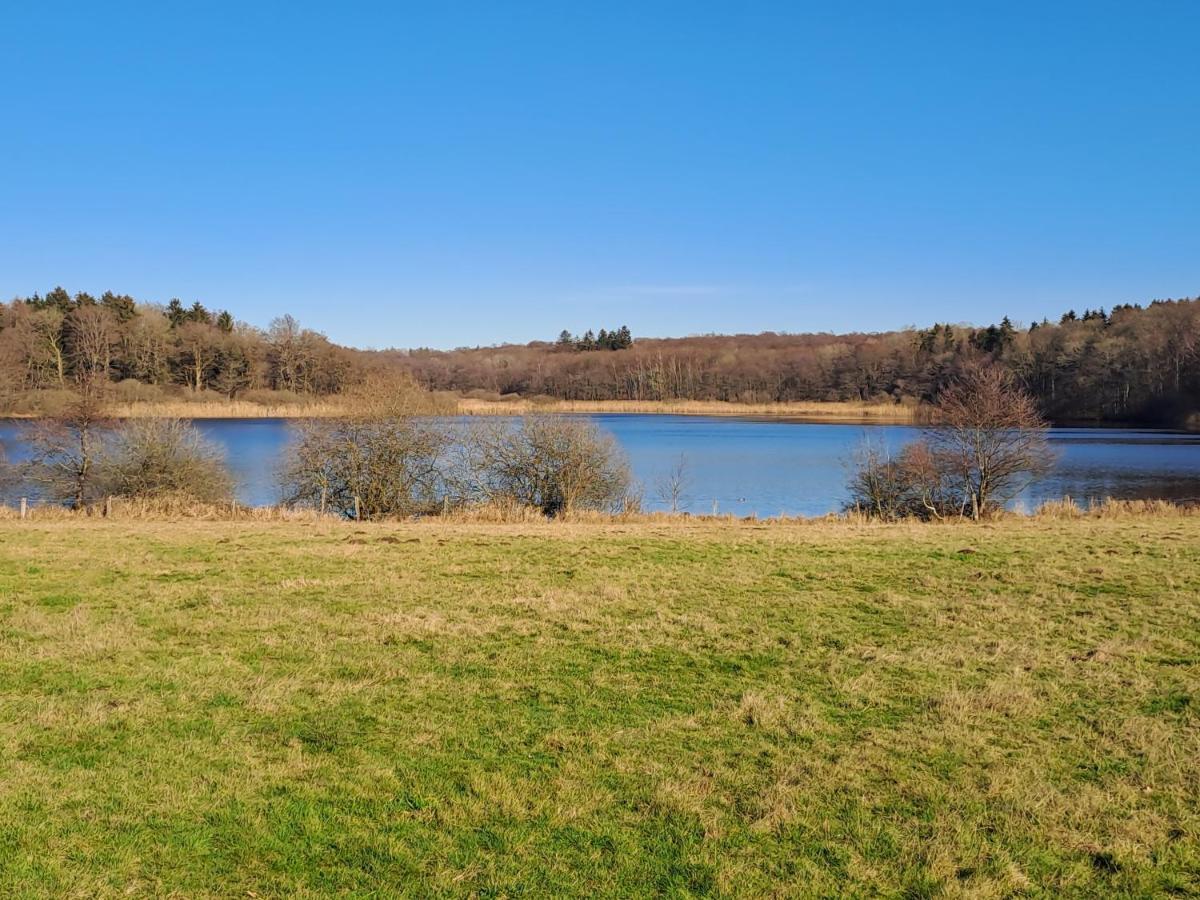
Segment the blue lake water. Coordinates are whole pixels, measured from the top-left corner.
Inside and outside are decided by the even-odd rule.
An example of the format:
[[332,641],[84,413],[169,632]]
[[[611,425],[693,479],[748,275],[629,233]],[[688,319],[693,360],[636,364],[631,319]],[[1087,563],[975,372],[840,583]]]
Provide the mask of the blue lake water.
[[[685,508],[696,513],[721,512],[742,515],[818,515],[837,510],[844,503],[847,462],[866,438],[896,449],[919,434],[917,429],[893,425],[821,424],[768,420],[656,415],[597,415],[590,418],[612,433],[627,453],[636,478],[644,484],[646,505],[653,510],[665,506],[654,490],[654,482],[684,454],[689,482]],[[1070,496],[1082,501],[1107,497],[1200,500],[1200,435],[1151,430],[1107,428],[1054,428],[1049,438],[1059,457],[1054,472],[1018,498],[1018,504],[1029,508],[1043,500]],[[239,484],[239,498],[249,505],[276,503],[275,469],[292,435],[289,421],[276,419],[196,420],[196,426],[223,450]],[[0,421],[0,441],[10,460],[24,456],[20,423]]]

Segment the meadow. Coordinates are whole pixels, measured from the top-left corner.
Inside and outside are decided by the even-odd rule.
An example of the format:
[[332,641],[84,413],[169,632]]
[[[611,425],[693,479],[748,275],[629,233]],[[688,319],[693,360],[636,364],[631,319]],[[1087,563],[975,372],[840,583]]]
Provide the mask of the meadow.
[[439,521],[369,525],[303,518],[292,521],[161,521],[75,517],[0,521],[0,892],[5,896],[1006,896],[1189,895],[1200,889],[1200,515],[1012,517],[978,525],[662,520],[496,523]]

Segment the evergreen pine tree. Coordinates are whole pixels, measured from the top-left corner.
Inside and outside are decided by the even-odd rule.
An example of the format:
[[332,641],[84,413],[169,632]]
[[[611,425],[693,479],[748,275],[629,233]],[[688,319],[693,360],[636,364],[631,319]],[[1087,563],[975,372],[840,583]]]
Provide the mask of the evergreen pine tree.
[[171,327],[175,328],[187,321],[187,314],[178,298],[172,298],[168,303],[166,307],[166,314]]

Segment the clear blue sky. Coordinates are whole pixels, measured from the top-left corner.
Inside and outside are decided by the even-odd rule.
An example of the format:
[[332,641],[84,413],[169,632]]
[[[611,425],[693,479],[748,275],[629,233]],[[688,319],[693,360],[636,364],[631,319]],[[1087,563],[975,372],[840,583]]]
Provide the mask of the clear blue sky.
[[7,4],[0,27],[0,295],[22,295],[61,283],[71,291],[123,290],[145,300],[197,299],[259,325],[285,310],[338,341],[364,346],[449,346],[554,337],[559,330],[627,324],[641,335],[768,330],[874,330],[934,321],[1038,320],[1066,309],[1200,293],[1200,2],[1103,2],[609,2],[588,2]]

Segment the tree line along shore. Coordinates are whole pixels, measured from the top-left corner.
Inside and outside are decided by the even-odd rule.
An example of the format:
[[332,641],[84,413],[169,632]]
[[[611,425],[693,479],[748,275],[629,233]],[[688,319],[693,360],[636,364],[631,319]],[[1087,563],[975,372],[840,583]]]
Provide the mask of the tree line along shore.
[[983,327],[945,323],[884,333],[715,335],[674,338],[640,337],[623,327],[525,344],[456,349],[360,350],[339,346],[285,314],[261,329],[197,302],[146,303],[112,291],[97,296],[58,289],[0,304],[0,415],[52,415],[67,402],[79,369],[99,372],[111,387],[109,401],[115,415],[238,416],[341,415],[347,395],[372,376],[405,373],[442,401],[442,409],[475,414],[529,410],[773,415],[911,421],[966,369],[988,363],[1009,371],[1051,421],[1132,421],[1177,426],[1196,425],[1200,392],[1200,302],[1190,298],[1067,312],[1050,319],[1019,326],[1008,319]]

